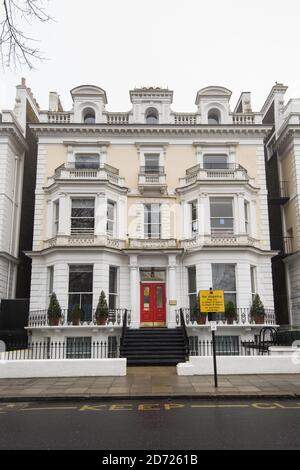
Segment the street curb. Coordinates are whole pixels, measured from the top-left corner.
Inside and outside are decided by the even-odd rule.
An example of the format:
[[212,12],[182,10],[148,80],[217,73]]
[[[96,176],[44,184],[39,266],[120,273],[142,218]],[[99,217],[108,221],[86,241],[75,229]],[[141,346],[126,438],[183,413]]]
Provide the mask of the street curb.
[[120,395],[116,394],[106,395],[71,395],[65,396],[61,395],[37,396],[14,396],[0,397],[0,403],[15,402],[15,403],[26,402],[68,402],[73,401],[77,402],[92,401],[107,401],[120,400],[124,401],[147,400],[176,400],[174,399],[187,400],[193,399],[202,400],[220,400],[263,399],[296,399],[300,398],[300,395],[296,393],[273,393],[269,394],[265,393],[259,394],[252,394],[248,393],[238,394],[210,393],[212,394],[198,394],[172,395],[168,394],[152,395]]

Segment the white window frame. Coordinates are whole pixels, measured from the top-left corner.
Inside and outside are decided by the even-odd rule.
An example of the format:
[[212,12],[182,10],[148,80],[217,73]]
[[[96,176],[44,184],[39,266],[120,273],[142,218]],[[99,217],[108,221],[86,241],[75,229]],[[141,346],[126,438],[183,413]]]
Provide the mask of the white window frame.
[[211,168],[207,168],[206,169],[204,159],[205,161],[205,157],[209,158],[216,157],[225,157],[226,159],[226,163],[227,167],[230,166],[229,157],[228,153],[220,152],[204,152],[202,158],[202,168],[208,170],[212,169],[221,170],[225,168],[219,167]]
[[[108,237],[112,238],[116,237],[117,229],[117,202],[111,199],[107,199],[107,203],[106,220],[106,232]],[[108,208],[110,204],[113,205],[113,220],[108,218]],[[112,222],[113,226],[113,229],[111,233],[108,229],[108,222]]]
[[[189,233],[190,231],[190,237],[193,238],[197,236],[199,232],[199,211],[197,198],[193,200],[188,202],[189,211],[190,219],[190,228]],[[196,219],[193,220],[193,206],[195,203],[196,213]],[[195,225],[195,229],[194,227]]]
[[[95,218],[96,210],[96,202],[95,197],[91,195],[92,196],[89,196],[71,197],[71,215],[70,219],[71,235],[75,235],[80,236],[81,234],[84,235],[92,235],[95,233],[96,221],[96,216]],[[73,217],[72,214],[73,205],[73,201],[77,201],[75,200],[93,200],[94,204],[94,216],[92,217]],[[72,220],[74,219],[93,219],[94,221],[94,227],[91,229],[85,228],[87,229],[82,229],[82,231],[78,229],[72,229]]]
[[249,235],[250,235],[251,231],[251,209],[250,202],[246,199],[244,199],[244,211],[245,229],[245,233]]
[[[223,234],[232,235],[236,232],[236,227],[235,206],[235,197],[229,194],[227,195],[210,195],[209,198],[209,213],[210,227],[210,231],[211,235]],[[232,217],[212,217],[211,214],[211,200],[214,199],[231,199],[232,203]],[[217,230],[212,227],[212,219],[232,219],[232,230]]]
[[[238,289],[237,280],[238,282],[237,275],[237,265],[236,263],[224,262],[215,262],[211,264],[211,274],[212,284],[212,288],[215,289],[215,287],[213,283],[213,265],[227,265],[234,266],[235,282],[235,291],[230,291],[224,290],[224,294],[234,294],[235,296],[235,304],[236,310],[238,307]],[[226,301],[225,299],[225,303],[226,305]]]
[[53,201],[53,229],[52,227],[53,235],[56,236],[57,236],[59,232],[59,218],[60,206],[60,202],[58,198],[57,200]]
[[250,266],[250,280],[251,296],[251,300],[253,303],[254,298],[257,293],[257,266],[251,265]]
[[54,292],[54,265],[52,265],[47,267],[47,290],[48,296],[47,294],[48,305],[51,297]]
[[165,148],[162,146],[154,146],[148,145],[150,146],[145,146],[139,147],[138,145],[139,160],[140,168],[146,166],[146,161],[145,156],[150,155],[158,155],[159,157],[159,165],[157,166],[165,168]]
[[[101,160],[99,152],[76,152],[74,155],[74,168],[77,169],[88,169],[86,170],[93,169],[99,169],[101,165]],[[95,160],[97,157],[97,164],[94,168],[92,167],[77,167],[77,158],[79,157],[84,157],[87,159],[90,157],[95,157]]]
[[[161,239],[162,235],[162,204],[158,203],[144,203],[143,206],[143,225],[144,239]],[[152,213],[152,207],[153,205],[158,206],[159,210],[159,222],[157,223],[150,222],[150,224],[145,222],[145,218],[146,206],[151,206],[151,210],[150,213]],[[150,237],[149,234],[149,230],[145,231],[146,225],[149,229],[149,225],[151,227],[154,225],[159,226],[158,236],[153,237],[151,232]]]
[[[197,269],[196,265],[191,265],[186,267],[187,281],[187,285],[188,301],[188,305],[190,309],[191,303],[191,296],[196,296],[196,303],[197,301],[197,294],[198,296],[197,288]],[[195,282],[196,290],[195,292],[191,291],[190,292],[189,277],[189,271],[190,269],[194,269],[195,271]],[[191,313],[193,313],[192,311]]]
[[108,302],[108,306],[110,303],[110,297],[113,296],[115,297],[115,307],[117,310],[119,303],[119,267],[114,265],[109,265],[109,275],[110,273],[111,268],[115,270],[116,280],[116,292],[110,292],[110,274],[109,277],[109,283]]
[[227,161],[228,165],[236,163],[236,145],[231,143],[229,144],[224,143],[219,145],[211,144],[213,145],[203,144],[198,143],[200,144],[196,144],[196,150],[197,162],[201,168],[204,168],[204,162],[203,157],[205,156],[209,157],[209,155],[214,156],[218,155],[227,156]]

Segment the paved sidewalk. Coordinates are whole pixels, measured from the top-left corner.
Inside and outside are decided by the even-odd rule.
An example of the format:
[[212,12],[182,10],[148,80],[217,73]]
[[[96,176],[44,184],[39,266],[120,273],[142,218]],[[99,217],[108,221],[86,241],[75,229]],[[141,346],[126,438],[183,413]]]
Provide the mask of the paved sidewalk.
[[177,376],[175,367],[142,367],[138,368],[130,367],[126,377],[43,378],[37,379],[0,379],[0,401],[45,400],[54,399],[59,400],[73,399],[144,398],[177,397],[185,398],[190,397],[208,398],[219,397],[235,397],[239,398],[254,397],[300,397],[300,375],[245,375],[219,376],[219,388],[215,390],[213,376],[191,376],[187,377]]

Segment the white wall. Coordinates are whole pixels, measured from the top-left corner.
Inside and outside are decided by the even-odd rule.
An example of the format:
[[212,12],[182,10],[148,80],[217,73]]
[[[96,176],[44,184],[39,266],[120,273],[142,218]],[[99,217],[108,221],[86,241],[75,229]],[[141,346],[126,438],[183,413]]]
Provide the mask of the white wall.
[[[253,374],[300,374],[300,359],[299,354],[296,356],[251,356],[217,356],[217,368],[219,376],[220,375]],[[177,375],[213,375],[213,357],[191,356],[189,362],[178,364],[177,367]]]
[[5,361],[1,360],[1,354],[0,356],[0,378],[29,378],[52,377],[78,377],[101,376],[126,376],[127,372],[127,359],[82,359],[52,360],[42,361],[44,360]]

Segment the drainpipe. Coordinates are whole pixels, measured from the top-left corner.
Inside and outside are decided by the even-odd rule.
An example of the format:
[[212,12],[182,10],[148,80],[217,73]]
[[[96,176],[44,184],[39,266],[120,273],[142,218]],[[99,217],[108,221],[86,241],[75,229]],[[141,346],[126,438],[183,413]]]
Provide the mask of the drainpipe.
[[[15,215],[16,199],[17,187],[16,189],[17,184],[18,170],[18,165],[19,157],[15,155],[15,165],[14,174],[13,195],[13,201],[12,199],[13,204],[11,218],[11,224],[9,248],[9,254],[11,254],[12,256],[13,244],[14,222]],[[9,261],[8,270],[7,281],[7,285],[6,298],[9,298],[10,283],[11,267],[11,261]]]

